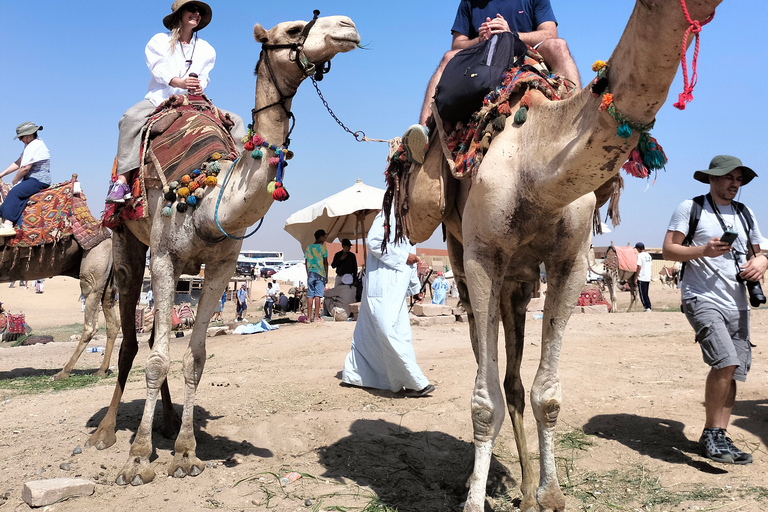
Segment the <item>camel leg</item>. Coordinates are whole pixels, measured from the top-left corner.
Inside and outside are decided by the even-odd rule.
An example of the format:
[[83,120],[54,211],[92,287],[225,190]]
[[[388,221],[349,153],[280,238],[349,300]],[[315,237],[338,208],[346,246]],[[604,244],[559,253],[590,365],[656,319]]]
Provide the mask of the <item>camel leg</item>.
[[116,442],[115,430],[117,412],[134,359],[138,350],[135,327],[135,305],[138,300],[140,293],[147,247],[136,239],[128,230],[123,228],[113,231],[114,278],[120,291],[119,309],[123,337],[118,356],[118,378],[108,410],[98,427],[87,441],[86,446],[94,446],[100,450],[110,447]]
[[[152,439],[152,427],[157,398],[161,388],[165,383],[170,362],[169,353],[169,342],[172,320],[173,299],[175,292],[175,286],[180,274],[180,269],[176,267],[170,254],[160,249],[152,253],[150,263],[153,290],[156,309],[154,326],[155,342],[146,363],[145,370],[147,392],[141,422],[129,452],[128,460],[123,466],[116,480],[117,485],[142,485],[150,482],[156,477],[149,460],[153,450]],[[135,317],[135,305],[139,296],[127,298],[134,311],[130,319]],[[121,316],[126,308],[121,302]],[[125,328],[125,318],[122,324]]]
[[120,331],[120,321],[117,312],[118,305],[117,302],[116,289],[114,283],[114,272],[110,260],[109,277],[101,298],[102,310],[105,315],[107,339],[106,348],[102,365],[96,375],[102,375],[106,374],[113,350],[115,341]]
[[517,282],[506,280],[502,291],[501,306],[501,316],[505,331],[506,356],[507,364],[504,387],[508,410],[513,426],[522,475],[521,490],[522,496],[520,510],[524,512],[537,510],[536,488],[528,450],[524,426],[525,393],[520,373],[524,345],[526,308],[531,298],[534,287],[534,282]]
[[[80,284],[81,292],[85,298],[85,307],[83,329],[77,347],[63,369],[53,377],[54,381],[68,378],[72,370],[90,341],[98,331],[99,325],[99,315],[98,306],[108,292],[107,288],[111,289],[112,241],[106,240],[89,251],[85,251],[82,257],[80,273]],[[108,331],[108,342],[100,368],[94,375],[99,376],[106,376],[109,365],[116,332],[110,338],[109,333],[110,321],[109,314],[114,317],[114,312],[109,312],[104,308]]]
[[632,272],[634,273],[629,274],[626,281],[629,285],[631,298],[627,311],[627,312],[631,312],[632,309],[636,301],[637,297],[637,285],[635,281],[636,272]]
[[206,268],[206,274],[203,288],[198,306],[198,310],[189,345],[183,359],[183,367],[185,388],[184,405],[181,428],[175,444],[174,453],[174,458],[168,469],[168,474],[178,478],[182,478],[188,475],[197,476],[204,470],[205,464],[196,457],[196,443],[193,420],[196,391],[204,370],[206,359],[206,336],[208,326],[214,310],[229,279],[233,275],[236,264],[236,259],[225,259],[229,264],[214,265]]
[[610,271],[609,271],[604,274],[604,279],[609,292],[611,305],[611,313],[618,313],[617,306],[617,301],[616,297],[617,293],[617,288],[618,279],[617,275]]
[[487,478],[491,460],[494,441],[498,434],[504,419],[504,398],[502,393],[498,368],[498,326],[500,294],[503,283],[503,274],[506,267],[506,260],[502,262],[498,255],[488,257],[492,249],[480,252],[471,247],[465,248],[464,267],[470,283],[469,293],[474,319],[475,340],[473,342],[478,369],[471,402],[471,412],[473,424],[475,455],[473,472],[470,478],[468,495],[464,512],[483,512],[485,503]]

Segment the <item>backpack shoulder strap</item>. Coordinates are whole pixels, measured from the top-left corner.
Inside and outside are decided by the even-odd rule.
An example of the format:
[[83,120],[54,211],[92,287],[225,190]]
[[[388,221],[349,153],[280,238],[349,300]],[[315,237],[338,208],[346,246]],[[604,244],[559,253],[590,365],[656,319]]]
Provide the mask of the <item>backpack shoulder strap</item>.
[[744,204],[736,201],[731,201],[735,209],[740,217],[744,222],[747,230],[747,234],[752,231],[754,225],[754,221],[749,211]]
[[683,246],[690,246],[696,229],[700,220],[705,198],[706,196],[702,195],[693,198],[693,202],[690,213],[689,220],[689,227],[688,232],[683,242]]

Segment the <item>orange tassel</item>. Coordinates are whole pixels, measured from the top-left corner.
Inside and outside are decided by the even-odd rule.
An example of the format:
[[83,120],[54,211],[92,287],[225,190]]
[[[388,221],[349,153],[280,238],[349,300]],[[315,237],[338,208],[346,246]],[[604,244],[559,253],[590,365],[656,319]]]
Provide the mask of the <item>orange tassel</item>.
[[608,107],[613,101],[613,96],[611,93],[607,93],[603,95],[603,96],[601,104],[599,108],[601,112],[606,110]]

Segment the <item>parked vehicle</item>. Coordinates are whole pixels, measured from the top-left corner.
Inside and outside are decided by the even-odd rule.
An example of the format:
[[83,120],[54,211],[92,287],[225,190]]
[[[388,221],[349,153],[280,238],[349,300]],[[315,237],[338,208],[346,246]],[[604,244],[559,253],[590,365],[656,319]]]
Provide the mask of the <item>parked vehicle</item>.
[[238,262],[236,266],[235,274],[241,276],[247,276],[252,275],[253,270],[256,266],[255,264],[247,262]]
[[260,275],[262,278],[266,278],[271,276],[276,273],[276,269],[269,267],[265,267],[260,269]]

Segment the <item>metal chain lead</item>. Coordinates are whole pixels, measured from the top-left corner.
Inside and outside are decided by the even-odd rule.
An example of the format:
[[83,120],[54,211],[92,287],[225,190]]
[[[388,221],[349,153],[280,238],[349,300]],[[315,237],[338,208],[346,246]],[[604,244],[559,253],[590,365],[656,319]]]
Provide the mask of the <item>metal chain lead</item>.
[[340,121],[332,110],[327,102],[324,98],[319,88],[316,80],[314,76],[310,76],[310,77],[320,99],[332,118],[336,121],[339,126],[354,137],[357,142],[373,141],[382,142],[389,142],[387,141],[372,139],[368,139],[363,131],[352,132],[341,120]]

